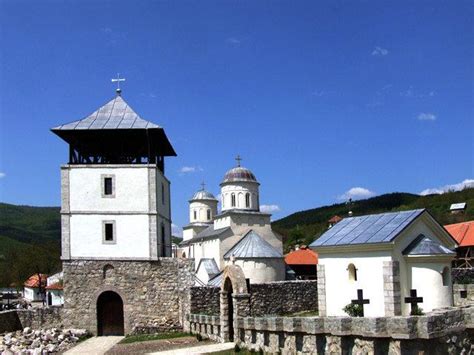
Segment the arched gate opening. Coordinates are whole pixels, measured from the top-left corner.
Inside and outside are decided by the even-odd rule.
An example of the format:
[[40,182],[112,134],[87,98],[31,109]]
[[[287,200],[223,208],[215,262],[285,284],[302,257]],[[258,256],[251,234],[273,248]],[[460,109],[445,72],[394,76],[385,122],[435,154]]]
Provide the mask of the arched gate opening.
[[97,304],[97,317],[98,335],[101,336],[120,335],[124,335],[124,323],[123,302],[121,297],[116,292],[110,291],[105,291],[98,297]]

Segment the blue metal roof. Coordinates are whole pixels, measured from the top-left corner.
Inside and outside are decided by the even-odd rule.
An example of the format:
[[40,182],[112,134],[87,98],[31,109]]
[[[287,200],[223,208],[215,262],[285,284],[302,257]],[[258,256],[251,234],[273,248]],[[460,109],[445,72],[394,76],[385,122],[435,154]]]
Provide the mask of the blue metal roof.
[[444,246],[428,237],[421,234],[416,238],[403,250],[402,254],[405,255],[453,255],[456,253],[451,250],[445,247]]
[[221,286],[222,283],[223,273],[222,271],[216,275],[208,281],[207,286],[212,286],[217,287]]
[[385,243],[393,241],[406,227],[425,211],[425,209],[418,209],[407,211],[386,213],[345,218],[331,228],[317,239],[310,244],[311,247],[326,246],[363,244],[374,243]]
[[283,258],[282,254],[274,248],[266,241],[255,232],[251,230],[238,242],[224,255],[224,259],[229,259],[232,255],[236,258]]
[[202,258],[199,263],[197,270],[202,266],[206,271],[210,278],[212,278],[218,274],[220,273],[220,271],[214,259],[212,258]]

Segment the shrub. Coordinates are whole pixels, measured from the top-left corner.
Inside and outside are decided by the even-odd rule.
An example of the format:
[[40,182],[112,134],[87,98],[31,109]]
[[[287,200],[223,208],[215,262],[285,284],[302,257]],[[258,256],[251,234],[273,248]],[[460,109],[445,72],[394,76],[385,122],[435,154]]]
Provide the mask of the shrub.
[[347,313],[349,316],[354,317],[362,317],[363,315],[363,307],[362,305],[354,304],[350,303],[343,308],[343,311]]
[[410,315],[415,316],[421,316],[425,314],[423,311],[423,309],[421,307],[415,306],[416,307],[412,307],[411,310]]

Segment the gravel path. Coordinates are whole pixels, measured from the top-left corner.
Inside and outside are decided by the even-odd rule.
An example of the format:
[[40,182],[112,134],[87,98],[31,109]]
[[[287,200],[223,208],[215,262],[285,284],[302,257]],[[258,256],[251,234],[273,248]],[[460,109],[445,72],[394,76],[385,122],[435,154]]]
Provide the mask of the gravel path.
[[215,343],[208,341],[203,341],[199,342],[196,338],[191,336],[189,337],[183,337],[168,339],[138,342],[126,344],[117,344],[107,351],[105,355],[123,355],[128,354],[139,355],[162,351],[169,350],[173,350],[171,354],[177,351],[172,349],[182,348],[187,349],[198,346],[204,345],[215,344]]
[[235,344],[231,342],[226,342],[228,343],[223,343],[203,345],[196,346],[194,347],[186,348],[150,353],[150,355],[180,355],[203,354],[212,353],[214,352],[234,349]]
[[122,339],[125,338],[122,336],[103,336],[99,337],[93,337],[86,340],[80,343],[76,346],[72,348],[64,353],[66,355],[102,355],[106,353],[110,349]]

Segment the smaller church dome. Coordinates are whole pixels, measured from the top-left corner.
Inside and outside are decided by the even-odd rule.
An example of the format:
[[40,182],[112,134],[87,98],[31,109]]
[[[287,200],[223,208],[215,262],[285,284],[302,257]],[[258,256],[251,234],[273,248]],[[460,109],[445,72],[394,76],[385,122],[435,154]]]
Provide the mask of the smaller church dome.
[[229,170],[225,175],[223,180],[222,183],[247,181],[252,182],[257,182],[255,175],[248,169],[244,167],[239,166]]
[[193,196],[191,200],[217,200],[213,194],[205,190],[198,190]]

